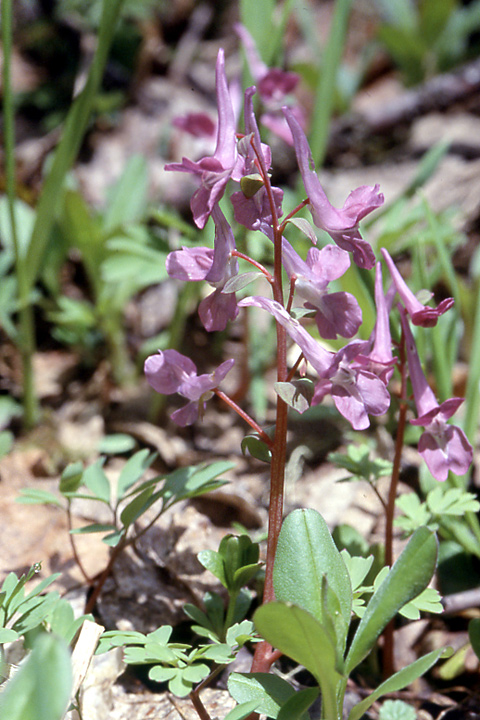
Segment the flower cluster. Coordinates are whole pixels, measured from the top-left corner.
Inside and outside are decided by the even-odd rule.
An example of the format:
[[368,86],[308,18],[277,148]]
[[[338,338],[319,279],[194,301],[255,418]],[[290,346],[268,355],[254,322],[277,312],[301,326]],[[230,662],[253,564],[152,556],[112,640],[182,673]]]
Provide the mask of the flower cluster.
[[[203,229],[211,216],[215,230],[214,247],[184,247],[167,256],[167,272],[173,279],[208,282],[214,291],[200,302],[199,316],[207,331],[223,330],[241,309],[254,306],[268,312],[298,348],[299,354],[315,373],[314,389],[309,401],[312,406],[321,403],[328,396],[354,429],[363,430],[369,426],[369,416],[384,415],[390,406],[389,385],[397,360],[393,353],[389,317],[397,294],[409,370],[418,417],[410,422],[425,428],[418,447],[434,477],[444,481],[449,471],[464,474],[472,460],[472,449],[461,429],[446,423],[462,401],[456,397],[439,405],[423,374],[409,323],[430,328],[454,304],[452,299],[443,300],[436,308],[424,306],[409,289],[385,248],[381,252],[391,279],[390,291],[384,293],[381,262],[377,262],[373,248],[361,235],[358,223],[385,201],[378,185],[357,187],[347,197],[342,208],[335,208],[329,201],[316,172],[307,138],[294,108],[284,106],[281,111],[295,154],[307,197],[300,206],[284,216],[282,190],[270,182],[272,154],[269,146],[261,142],[253,105],[256,87],[247,89],[244,100],[244,133],[237,133],[234,105],[226,78],[224,52],[219,52],[216,67],[216,86],[218,113],[216,144],[213,154],[194,161],[186,158],[166,166],[166,170],[192,173],[200,182],[190,204],[196,225]],[[147,358],[145,369],[148,381],[159,393],[178,393],[190,402],[172,415],[172,419],[183,426],[194,422],[233,364],[229,359],[211,373],[199,376],[192,361],[172,349]],[[361,269],[375,269],[376,324],[368,341],[353,339],[362,323],[362,312],[354,295],[328,287],[347,272],[352,259]],[[235,220],[248,229],[261,232],[274,244],[275,266],[273,275],[255,260],[237,251],[233,230],[219,206],[230,182],[237,185],[230,197]],[[237,30],[244,44],[252,72],[263,100],[278,112],[285,95],[293,89],[297,78],[280,70],[269,71],[260,60],[249,35],[242,27]],[[313,242],[304,260],[284,236],[289,223],[303,206],[309,210],[313,224],[334,242],[317,249],[315,229],[303,219],[297,223]],[[235,291],[247,285],[235,280],[239,273],[239,256],[259,269],[273,288],[273,297],[254,295],[238,299]],[[321,340],[317,340],[292,314],[292,305],[302,306],[302,313],[313,317]],[[324,342],[341,336],[349,341],[336,353]],[[283,301],[282,269],[290,281],[287,303]]]

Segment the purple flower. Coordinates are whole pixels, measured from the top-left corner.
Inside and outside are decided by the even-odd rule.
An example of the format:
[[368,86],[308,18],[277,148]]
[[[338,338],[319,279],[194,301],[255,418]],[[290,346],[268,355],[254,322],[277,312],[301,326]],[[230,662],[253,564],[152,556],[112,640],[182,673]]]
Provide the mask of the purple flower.
[[355,362],[376,375],[386,384],[387,386],[393,373],[396,360],[393,356],[389,319],[389,305],[383,291],[381,262],[378,262],[376,266],[375,291],[375,299],[377,315],[376,322],[370,341],[372,346],[370,350],[367,354],[358,356]]
[[385,414],[390,404],[390,396],[382,380],[375,375],[356,363],[357,356],[365,350],[366,343],[362,341],[353,341],[336,353],[327,377],[321,378],[315,389],[312,405],[319,404],[327,394],[331,394],[337,409],[351,424],[354,430],[362,430],[368,428],[370,424],[368,414],[376,416]]
[[397,291],[414,325],[425,327],[434,327],[437,323],[439,317],[454,305],[454,298],[447,298],[440,302],[436,309],[425,306],[419,301],[403,279],[386,249],[382,248],[382,253]]
[[195,137],[209,138],[215,135],[216,128],[216,124],[206,113],[200,112],[188,113],[183,116],[178,116],[173,119],[172,124],[176,127],[190,134]]
[[187,172],[200,176],[201,185],[191,198],[191,207],[195,223],[200,228],[204,227],[215,205],[223,195],[228,181],[234,171],[236,157],[235,115],[231,98],[229,92],[225,72],[224,50],[220,49],[218,55],[216,67],[216,88],[218,111],[217,142],[213,156],[203,158],[196,162],[183,158],[181,163],[170,163],[165,166],[165,170]]
[[242,24],[238,23],[235,26],[235,30],[242,42],[251,74],[258,87],[259,93],[262,99],[267,102],[271,101],[282,102],[286,94],[292,93],[299,81],[299,75],[296,73],[284,71],[279,68],[275,68],[269,69],[267,65],[261,60],[253,39],[248,30]]
[[[243,176],[240,181],[241,190],[232,194],[231,199],[234,210],[235,220],[249,229],[259,230],[271,238],[272,211],[268,196],[259,169],[267,173],[271,165],[271,151],[268,145],[262,143],[255,117],[253,106],[253,96],[255,92],[255,86],[245,90],[245,137],[238,143],[238,153],[244,158]],[[282,206],[283,192],[280,188],[272,187],[272,192],[277,216],[282,215]],[[256,154],[260,155],[261,162]]]
[[306,136],[290,108],[283,108],[284,113],[292,134],[298,163],[308,197],[310,210],[315,225],[328,233],[339,247],[352,253],[354,261],[359,267],[370,269],[375,265],[375,257],[371,246],[361,237],[358,227],[359,222],[368,214],[383,204],[384,198],[379,191],[379,186],[362,186],[352,191],[346,200],[342,209],[334,208],[327,198],[313,167],[313,160]]
[[327,394],[331,394],[337,409],[352,425],[353,429],[366,429],[369,425],[368,414],[383,415],[389,407],[390,397],[383,382],[373,374],[354,365],[354,360],[367,346],[368,342],[358,341],[350,343],[337,353],[330,352],[321,347],[301,324],[289,315],[285,309],[278,302],[262,297],[249,297],[239,301],[239,306],[255,306],[267,310],[284,327],[291,338],[300,348],[305,358],[319,374],[320,378],[316,385],[312,404],[319,404]]
[[166,268],[170,277],[181,280],[198,281],[205,280],[216,289],[213,294],[202,300],[199,306],[199,315],[202,322],[207,331],[217,331],[224,330],[229,320],[234,319],[238,313],[237,303],[235,293],[224,293],[223,289],[227,281],[238,273],[238,260],[232,254],[235,249],[235,242],[232,229],[217,205],[212,210],[212,215],[215,225],[215,241],[214,250],[205,247],[185,248],[173,252],[168,255],[166,261]]
[[189,425],[195,422],[198,416],[203,414],[206,402],[213,396],[213,392],[224,378],[234,364],[234,359],[223,362],[213,373],[198,375],[195,364],[187,357],[172,349],[168,349],[146,358],[144,370],[148,382],[155,391],[165,395],[178,393],[190,401],[187,405],[174,412],[171,416],[172,420],[182,427]]
[[462,402],[463,398],[450,398],[439,405],[423,373],[413,337],[404,311],[401,309],[401,321],[406,343],[409,375],[411,382],[418,415],[417,419],[411,420],[411,424],[424,426],[425,430],[419,439],[418,449],[425,461],[432,475],[439,481],[446,481],[449,470],[458,475],[462,475],[468,470],[473,458],[472,448],[464,433],[459,427],[447,424],[447,420],[454,414]]
[[323,338],[336,339],[338,334],[344,337],[351,338],[357,332],[362,320],[361,310],[356,300],[350,293],[344,292],[328,293],[327,289],[328,283],[339,278],[346,272],[350,265],[350,260],[348,254],[340,248],[329,245],[320,250],[316,248],[310,248],[305,263],[284,238],[282,242],[283,266],[291,279],[295,278],[295,289],[298,294],[305,301],[305,307],[316,310],[315,320],[320,334]]

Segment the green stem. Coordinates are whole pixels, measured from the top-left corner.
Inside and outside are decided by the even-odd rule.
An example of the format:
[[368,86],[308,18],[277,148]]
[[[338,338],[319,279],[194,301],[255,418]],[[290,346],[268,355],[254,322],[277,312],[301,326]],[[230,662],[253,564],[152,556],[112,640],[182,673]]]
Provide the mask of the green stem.
[[30,291],[24,254],[19,244],[15,211],[15,146],[14,105],[11,81],[12,29],[12,0],[3,0],[1,12],[2,23],[3,63],[3,102],[5,169],[7,197],[11,234],[15,258],[15,268],[18,287],[18,346],[21,353],[23,393],[23,423],[25,428],[29,429],[35,424],[38,413],[38,404],[35,392],[33,369],[33,358],[35,350],[35,332],[33,308],[30,302]]

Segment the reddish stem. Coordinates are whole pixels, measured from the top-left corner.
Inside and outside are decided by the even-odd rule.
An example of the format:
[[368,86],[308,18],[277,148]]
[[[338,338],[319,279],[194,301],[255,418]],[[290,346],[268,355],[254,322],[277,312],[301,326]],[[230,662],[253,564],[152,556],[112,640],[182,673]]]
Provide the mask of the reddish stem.
[[[288,406],[281,398],[277,397],[275,437],[272,452],[267,546],[263,603],[267,603],[275,599],[273,584],[273,568],[277,544],[283,517],[284,477],[285,473]],[[284,306],[282,281],[282,233],[279,226],[277,213],[270,181],[261,151],[252,143],[255,152],[269,202],[272,219],[274,250],[274,270],[272,288],[274,300]],[[286,356],[287,352],[287,332],[280,324],[276,322],[277,342],[277,380],[282,383],[286,380],[288,373]],[[268,643],[262,642],[257,645],[252,665],[252,672],[268,672],[275,658],[271,647]]]
[[255,267],[264,274],[265,278],[271,283],[273,283],[273,279],[271,273],[260,263],[251,258],[245,254],[237,250],[232,250],[231,255],[242,259],[248,262]]
[[[405,355],[405,340],[403,332],[399,348],[399,367],[401,375],[401,382],[399,415],[395,445],[395,452],[391,479],[385,515],[385,564],[390,567],[393,565],[393,528],[395,504],[399,479],[401,460],[406,422],[406,415],[408,407],[406,400],[407,392],[407,367]],[[383,635],[384,640],[383,653],[383,675],[385,679],[391,676],[394,672],[394,618],[385,628]]]
[[281,234],[284,232],[287,222],[300,211],[304,207],[309,204],[309,198],[306,198],[287,215],[282,222],[279,229]]
[[265,444],[271,449],[273,449],[274,443],[272,440],[258,424],[241,408],[237,404],[234,400],[218,389],[214,389],[213,392],[227,404],[246,422],[257,432]]

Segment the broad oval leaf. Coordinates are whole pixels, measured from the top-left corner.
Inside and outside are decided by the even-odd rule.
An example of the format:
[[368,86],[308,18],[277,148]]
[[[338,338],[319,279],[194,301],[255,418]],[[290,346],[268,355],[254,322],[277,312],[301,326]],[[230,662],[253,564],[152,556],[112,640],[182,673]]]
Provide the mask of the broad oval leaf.
[[294,511],[288,515],[283,524],[278,542],[273,575],[275,595],[277,600],[293,603],[307,610],[323,625],[325,604],[322,595],[322,579],[325,575],[328,584],[338,599],[340,610],[344,623],[344,630],[340,645],[345,640],[351,618],[352,596],[351,582],[344,562],[334,543],[326,523],[319,513],[311,509]]

